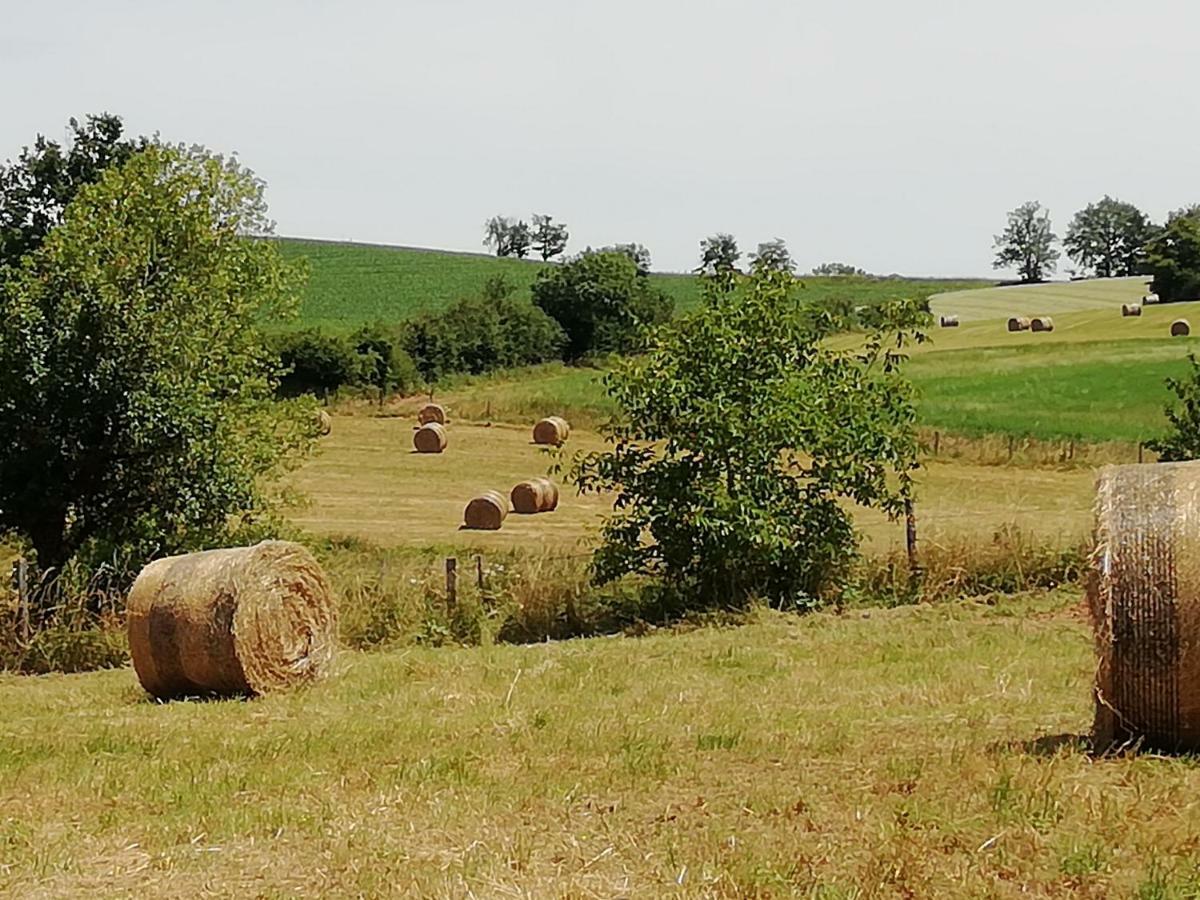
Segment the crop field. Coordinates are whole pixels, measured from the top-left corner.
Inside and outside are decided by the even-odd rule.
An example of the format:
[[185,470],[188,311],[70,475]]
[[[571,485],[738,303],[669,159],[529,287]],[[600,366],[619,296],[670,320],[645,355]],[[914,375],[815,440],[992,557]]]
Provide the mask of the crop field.
[[1108,311],[1120,307],[1122,303],[1138,303],[1147,291],[1147,280],[1143,277],[1129,277],[998,287],[983,287],[954,292],[943,292],[930,297],[930,309],[936,315],[956,315],[964,322],[1015,316],[1055,315],[1089,310]]

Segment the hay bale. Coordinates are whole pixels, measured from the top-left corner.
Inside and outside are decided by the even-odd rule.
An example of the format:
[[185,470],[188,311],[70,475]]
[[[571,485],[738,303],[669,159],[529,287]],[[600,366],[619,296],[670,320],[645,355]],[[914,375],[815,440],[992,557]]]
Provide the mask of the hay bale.
[[510,492],[511,506],[513,511],[519,514],[533,514],[552,511],[558,506],[559,492],[557,485],[546,477],[538,477],[517,484]]
[[1036,332],[1052,332],[1054,328],[1053,318],[1046,316],[1032,318],[1030,325],[1031,331]]
[[317,426],[319,434],[323,436],[327,436],[331,433],[332,423],[332,418],[329,413],[322,409],[317,411]]
[[509,513],[509,507],[507,499],[498,491],[488,491],[469,502],[464,512],[464,524],[467,529],[478,530],[498,530]]
[[1171,336],[1186,336],[1190,335],[1190,323],[1185,319],[1177,319],[1171,323],[1170,330]]
[[1152,293],[1145,294],[1142,299],[1142,304],[1154,303],[1158,303],[1160,298],[1156,293],[1150,292]]
[[414,431],[413,438],[414,448],[421,453],[441,453],[447,448],[447,434],[444,426],[435,422],[429,422]]
[[1122,317],[1140,317],[1142,314],[1142,305],[1135,303],[1122,303]]
[[1012,317],[1008,319],[1007,328],[1008,332],[1019,332],[1029,330],[1031,326],[1030,319],[1023,317]]
[[1098,660],[1095,687],[1094,747],[1100,752],[1140,741],[1144,747],[1169,751],[1200,750],[1200,462],[1105,467],[1098,478],[1096,504],[1096,541],[1088,587],[1088,600],[1094,627]]
[[537,422],[533,430],[533,440],[535,444],[559,446],[568,439],[570,432],[570,427],[566,420],[557,416],[550,416]]
[[959,326],[959,319],[957,316],[949,315],[944,315],[939,318],[940,327],[946,328]]
[[266,541],[251,547],[213,550],[161,559],[146,565],[135,582],[127,600],[127,625],[130,653],[138,679],[148,693],[163,699],[183,696],[261,694],[302,684],[321,677],[330,667],[336,644],[336,608],[326,577],[318,563],[302,545],[282,541]]
[[418,420],[419,424],[423,425],[431,423],[442,425],[446,425],[446,416],[445,409],[440,405],[432,402],[424,405],[418,412]]

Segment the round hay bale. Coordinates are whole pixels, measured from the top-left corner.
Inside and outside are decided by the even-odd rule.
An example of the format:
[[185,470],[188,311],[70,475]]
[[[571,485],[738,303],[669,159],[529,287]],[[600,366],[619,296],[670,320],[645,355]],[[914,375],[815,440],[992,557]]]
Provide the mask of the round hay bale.
[[446,425],[446,416],[445,409],[440,405],[432,402],[424,405],[419,411],[417,416],[419,424],[423,425],[431,423],[442,425]]
[[949,315],[944,315],[939,318],[940,327],[946,328],[959,326],[959,319],[957,316]]
[[1099,752],[1136,744],[1163,751],[1200,750],[1200,462],[1107,466],[1098,477],[1096,504],[1096,540],[1088,583],[1088,603],[1093,623],[1098,661],[1095,684],[1094,748]]
[[413,436],[414,448],[421,453],[441,453],[447,448],[447,434],[444,426],[435,422],[429,422],[414,431]]
[[1008,319],[1007,328],[1008,332],[1019,332],[1029,330],[1031,326],[1030,319],[1023,317],[1012,317]]
[[469,502],[464,512],[464,524],[467,529],[478,530],[499,530],[509,511],[508,501],[502,494],[496,491],[488,491]]
[[1185,319],[1177,319],[1171,323],[1170,330],[1171,336],[1186,336],[1190,335],[1190,323]]
[[535,444],[559,446],[568,439],[570,432],[570,427],[566,420],[557,416],[551,416],[541,420],[535,424],[533,431],[533,440]]
[[514,512],[520,514],[533,514],[552,511],[557,507],[559,496],[558,486],[549,479],[544,477],[538,477],[516,484],[510,493],[511,505]]
[[1142,315],[1142,305],[1135,303],[1122,303],[1122,317],[1137,317]]
[[327,411],[322,409],[317,411],[317,426],[319,434],[323,436],[327,436],[331,433],[332,425],[332,418]]
[[336,608],[324,572],[309,552],[297,543],[267,540],[252,547],[213,550],[161,559],[146,565],[135,582],[127,600],[127,629],[131,656],[138,679],[148,693],[163,699],[185,696],[261,694],[302,684],[321,677],[329,669],[336,646]]
[[1142,304],[1155,303],[1159,302],[1159,296],[1155,293],[1148,293],[1143,296],[1142,300]]
[[1052,332],[1054,328],[1053,318],[1046,316],[1032,318],[1030,326],[1032,332]]

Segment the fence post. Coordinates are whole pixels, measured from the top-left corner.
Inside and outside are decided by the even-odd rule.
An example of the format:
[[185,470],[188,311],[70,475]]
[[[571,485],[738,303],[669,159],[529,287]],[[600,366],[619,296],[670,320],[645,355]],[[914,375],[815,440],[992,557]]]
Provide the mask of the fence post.
[[940,446],[940,432],[935,430],[934,434],[933,449],[933,454],[936,458],[939,454]]
[[484,588],[484,575],[483,558],[482,554],[477,554],[475,557],[476,572],[477,580],[477,587],[482,595]]
[[453,557],[449,557],[445,559],[447,604],[449,612],[453,612],[457,603],[457,559]]
[[917,556],[917,525],[913,501],[909,498],[905,500],[904,507],[905,511],[906,543],[910,574],[911,578],[920,578],[920,568]]
[[1014,452],[1014,439],[1012,435],[1009,435],[1008,440],[1008,461],[1011,462],[1013,458]]
[[27,563],[22,557],[12,563],[12,583],[18,599],[18,618],[21,638],[23,642],[28,642],[31,630],[30,615],[30,608],[28,592],[28,568]]
[[1141,464],[1144,462],[1143,455],[1144,447],[1143,443],[1139,442],[1138,445],[1138,463]]

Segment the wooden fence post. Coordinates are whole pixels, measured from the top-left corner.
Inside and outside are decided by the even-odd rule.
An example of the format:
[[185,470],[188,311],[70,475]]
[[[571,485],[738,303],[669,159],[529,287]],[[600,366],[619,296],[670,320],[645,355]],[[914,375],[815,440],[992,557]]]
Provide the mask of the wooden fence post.
[[27,563],[22,557],[12,563],[12,584],[18,600],[18,618],[21,640],[28,643],[31,631],[29,594],[28,587],[28,568]]
[[934,434],[933,449],[933,454],[936,458],[939,454],[940,446],[940,432],[935,430]]
[[1143,454],[1144,450],[1144,445],[1140,441],[1138,444],[1138,463],[1141,464],[1144,462]]
[[483,558],[482,554],[477,554],[475,557],[476,572],[477,578],[477,587],[482,595],[484,588],[484,575]]
[[453,557],[448,557],[445,561],[447,602],[448,610],[452,613],[456,607],[457,601],[457,559]]
[[906,547],[908,558],[910,575],[914,578],[920,577],[920,568],[917,553],[917,525],[913,501],[909,498],[905,500]]

